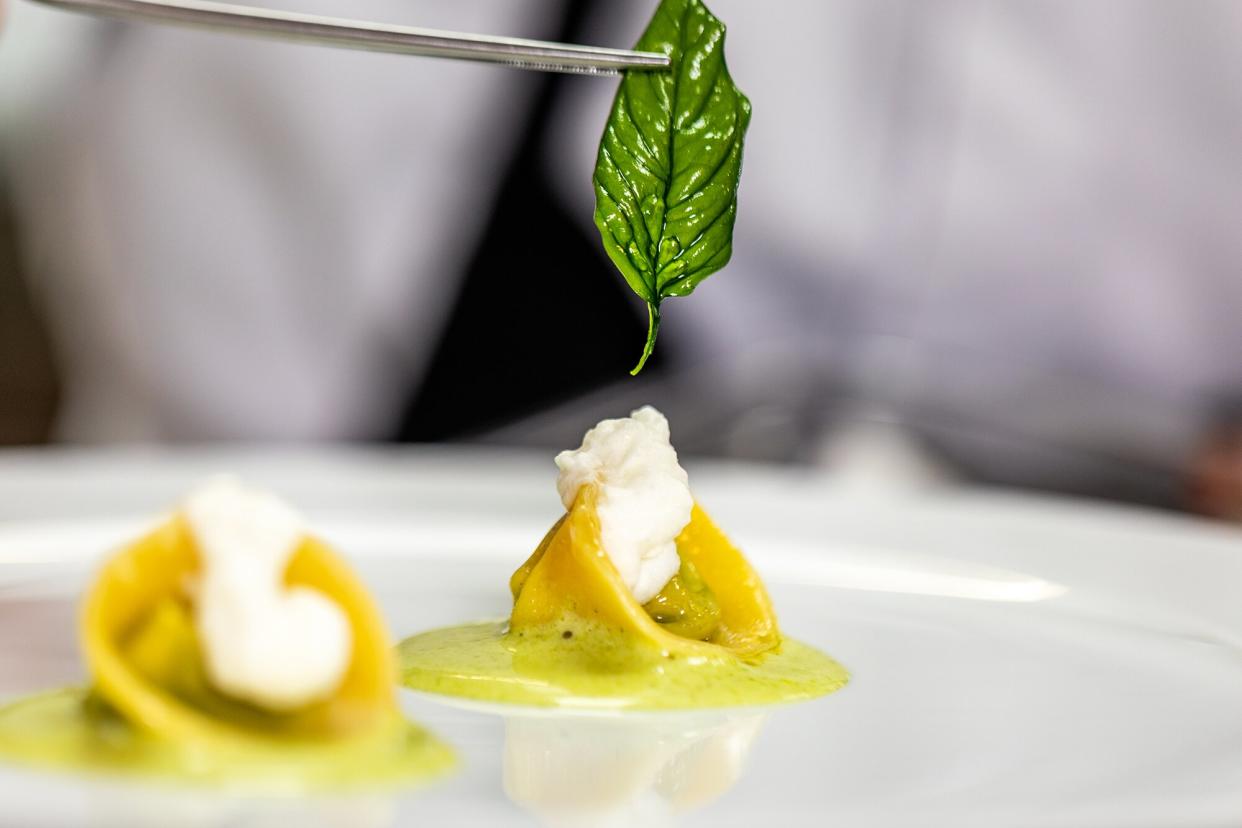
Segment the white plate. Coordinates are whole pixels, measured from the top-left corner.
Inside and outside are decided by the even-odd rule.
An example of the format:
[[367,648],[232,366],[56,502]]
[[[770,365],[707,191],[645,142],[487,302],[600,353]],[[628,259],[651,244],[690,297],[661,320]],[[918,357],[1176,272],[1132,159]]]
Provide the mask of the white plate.
[[[787,632],[825,649],[853,671],[848,689],[808,704],[720,716],[510,716],[405,693],[406,711],[458,747],[464,764],[457,775],[423,790],[395,796],[260,802],[0,768],[0,824],[250,825],[667,824],[1222,826],[1242,821],[1242,533],[1143,512],[965,493],[882,499],[851,497],[814,478],[770,471],[711,467],[692,471],[700,497],[766,577]],[[373,459],[343,467],[310,464],[252,475],[283,488],[310,511],[320,531],[345,549],[377,594],[398,635],[505,612],[507,579],[557,510],[542,462],[421,454],[406,465]],[[38,508],[39,486],[54,493],[56,474],[6,474],[0,468],[0,497],[27,497],[30,517],[0,521],[0,698],[81,680],[73,634],[75,598],[100,555],[151,519],[139,517],[56,518]],[[219,460],[181,464],[165,475],[126,477],[138,503],[173,490]],[[110,475],[135,468],[73,465],[74,511],[89,514],[91,473],[117,506]]]

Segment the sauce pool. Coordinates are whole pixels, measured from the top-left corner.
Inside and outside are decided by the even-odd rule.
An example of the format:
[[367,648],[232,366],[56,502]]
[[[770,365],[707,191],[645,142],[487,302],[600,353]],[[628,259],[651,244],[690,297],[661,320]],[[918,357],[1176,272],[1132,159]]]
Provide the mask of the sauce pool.
[[828,694],[847,685],[849,672],[833,659],[805,644],[785,637],[776,650],[750,658],[741,658],[721,648],[720,658],[708,659],[667,654],[635,642],[631,636],[577,619],[574,623],[506,632],[506,622],[486,622],[433,630],[406,639],[398,646],[398,661],[403,684],[410,689],[483,701],[588,709],[683,709],[765,705],[804,700]]

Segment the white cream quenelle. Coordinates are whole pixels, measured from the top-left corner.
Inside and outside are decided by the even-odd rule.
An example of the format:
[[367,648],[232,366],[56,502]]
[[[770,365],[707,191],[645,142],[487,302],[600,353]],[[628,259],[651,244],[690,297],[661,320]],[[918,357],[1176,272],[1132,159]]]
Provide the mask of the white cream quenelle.
[[680,560],[674,541],[690,521],[693,504],[686,471],[681,467],[671,443],[668,421],[660,412],[648,405],[633,412],[629,418],[604,420],[587,432],[579,449],[561,452],[554,460],[560,471],[556,486],[566,509],[571,508],[580,487],[591,482],[598,490],[597,509],[604,549],[637,602],[645,603],[656,595],[679,570]]
[[352,632],[343,609],[317,590],[302,586],[288,587],[285,582],[286,569],[304,534],[302,519],[292,508],[271,494],[245,487],[230,478],[218,478],[204,485],[187,499],[183,511],[194,535],[200,558],[201,577],[196,586],[195,622],[209,679],[219,691],[273,711],[288,711],[330,697],[342,681],[352,657]]

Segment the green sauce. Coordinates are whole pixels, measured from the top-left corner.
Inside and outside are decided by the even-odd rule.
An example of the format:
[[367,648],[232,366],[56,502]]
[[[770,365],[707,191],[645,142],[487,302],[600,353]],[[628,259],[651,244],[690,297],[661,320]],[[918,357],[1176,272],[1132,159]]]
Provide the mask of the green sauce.
[[810,699],[842,688],[850,678],[845,668],[817,650],[786,637],[777,650],[744,660],[723,649],[719,658],[709,659],[669,656],[633,640],[632,636],[580,621],[507,634],[505,622],[486,622],[429,631],[404,640],[397,649],[403,684],[412,689],[485,701],[530,705],[586,708],[677,709],[762,705]]
[[53,769],[135,776],[256,792],[289,793],[332,791],[405,785],[442,775],[454,765],[453,750],[423,729],[398,718],[373,733],[337,741],[309,740],[277,740],[240,743],[179,743],[158,739],[137,731],[85,689],[71,688],[32,696],[0,708],[0,759]]

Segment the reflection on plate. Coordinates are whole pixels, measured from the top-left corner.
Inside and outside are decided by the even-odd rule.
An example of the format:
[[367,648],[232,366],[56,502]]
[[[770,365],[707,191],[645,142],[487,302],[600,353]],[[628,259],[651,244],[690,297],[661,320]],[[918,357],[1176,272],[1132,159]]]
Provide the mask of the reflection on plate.
[[503,782],[506,795],[549,825],[561,828],[637,825],[652,828],[675,824],[677,815],[703,808],[728,791],[742,775],[750,748],[763,726],[765,713],[629,715],[622,717],[555,716],[546,714],[506,713]]

